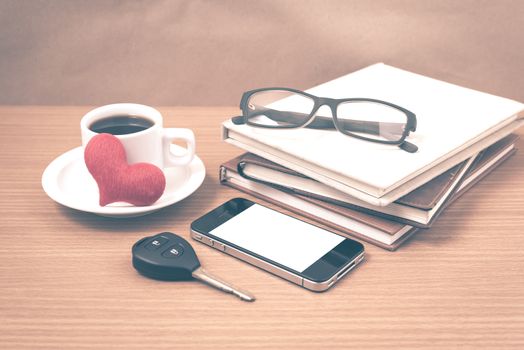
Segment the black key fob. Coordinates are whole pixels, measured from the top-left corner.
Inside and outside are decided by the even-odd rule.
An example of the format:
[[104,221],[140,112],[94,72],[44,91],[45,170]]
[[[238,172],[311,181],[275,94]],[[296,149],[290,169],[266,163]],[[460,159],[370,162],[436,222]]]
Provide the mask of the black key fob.
[[193,279],[192,272],[200,267],[200,263],[195,252],[190,244],[184,238],[169,232],[164,232],[153,236],[144,238],[135,243],[132,248],[132,261],[134,268],[142,274],[146,276],[154,279],[170,281],[184,281]]

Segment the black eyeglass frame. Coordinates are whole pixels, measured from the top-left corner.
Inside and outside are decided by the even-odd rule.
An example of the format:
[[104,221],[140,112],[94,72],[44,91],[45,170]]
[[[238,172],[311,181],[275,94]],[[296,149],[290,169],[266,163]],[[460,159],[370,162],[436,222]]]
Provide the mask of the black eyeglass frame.
[[[412,112],[402,107],[386,101],[368,98],[350,98],[338,99],[323,97],[319,97],[297,89],[281,87],[271,87],[269,88],[260,88],[244,92],[240,102],[240,108],[242,112],[242,123],[238,117],[232,119],[235,124],[245,124],[256,127],[272,129],[294,129],[304,127],[320,128],[333,127],[340,132],[348,136],[364,140],[383,144],[398,145],[405,150],[411,153],[418,151],[418,146],[405,141],[410,132],[416,131],[417,122],[416,115]],[[379,140],[358,135],[352,133],[344,130],[339,126],[339,121],[337,117],[337,109],[338,105],[347,102],[368,102],[382,104],[400,111],[407,116],[407,121],[401,137],[397,140],[387,141],[389,140]],[[306,117],[302,123],[293,125],[282,125],[276,126],[251,123],[248,116],[249,112],[248,102],[251,96],[257,93],[272,90],[286,91],[305,96],[313,100],[314,104],[311,113]],[[310,125],[314,119],[315,114],[323,105],[327,105],[331,110],[332,114],[332,121],[330,118],[327,124],[325,120],[315,125]],[[406,143],[405,147],[401,146]]]

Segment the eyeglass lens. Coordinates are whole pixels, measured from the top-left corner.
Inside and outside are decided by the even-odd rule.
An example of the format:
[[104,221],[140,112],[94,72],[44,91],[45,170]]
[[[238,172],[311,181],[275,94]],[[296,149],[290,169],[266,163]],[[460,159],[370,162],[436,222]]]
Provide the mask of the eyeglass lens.
[[249,124],[269,127],[298,127],[304,125],[307,121],[313,110],[314,104],[314,100],[304,95],[299,94],[284,90],[269,90],[255,93],[251,96],[247,102],[247,121]]
[[407,116],[401,111],[385,104],[363,101],[356,102],[344,102],[339,104],[337,108],[337,115],[336,124],[341,132],[379,141],[399,141],[403,136],[407,123]]

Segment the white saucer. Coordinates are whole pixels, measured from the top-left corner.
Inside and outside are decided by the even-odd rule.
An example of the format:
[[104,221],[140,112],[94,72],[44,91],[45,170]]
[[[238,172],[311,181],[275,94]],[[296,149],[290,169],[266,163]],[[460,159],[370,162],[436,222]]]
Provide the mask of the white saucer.
[[[42,175],[42,185],[44,190],[51,199],[65,206],[75,209],[96,214],[103,216],[121,218],[139,216],[148,214],[173,204],[187,197],[199,188],[205,177],[205,166],[199,157],[195,156],[192,162],[188,166],[169,168],[164,171],[166,182],[165,191],[158,201],[149,206],[135,206],[125,203],[114,203],[104,207],[99,205],[99,194],[98,187],[94,179],[88,171],[84,161],[83,147],[78,147],[61,155],[49,164]],[[182,147],[175,145],[171,145],[171,151],[176,154]]]

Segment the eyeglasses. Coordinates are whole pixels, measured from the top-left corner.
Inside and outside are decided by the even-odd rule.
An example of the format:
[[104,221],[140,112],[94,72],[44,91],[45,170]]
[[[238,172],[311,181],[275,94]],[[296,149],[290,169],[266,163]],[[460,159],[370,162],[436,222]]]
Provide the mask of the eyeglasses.
[[[289,88],[264,88],[244,92],[240,104],[243,115],[232,118],[234,124],[245,124],[255,127],[281,129],[286,129],[306,127],[316,129],[335,129],[346,135],[368,141],[386,144],[397,145],[402,149],[410,153],[414,153],[418,150],[417,146],[405,140],[409,133],[416,130],[416,118],[415,114],[404,108],[388,102],[366,98],[355,98],[335,99],[315,96],[302,91]],[[319,110],[324,104],[331,109],[331,117]]]

